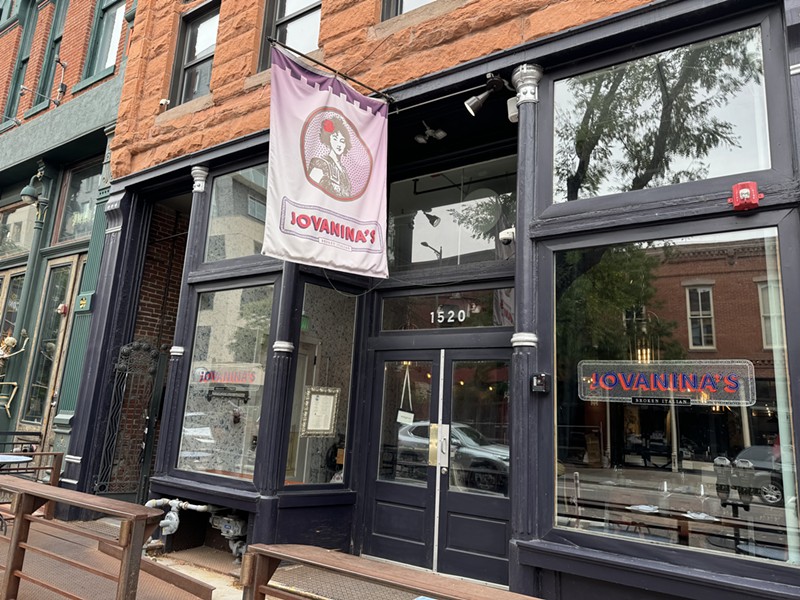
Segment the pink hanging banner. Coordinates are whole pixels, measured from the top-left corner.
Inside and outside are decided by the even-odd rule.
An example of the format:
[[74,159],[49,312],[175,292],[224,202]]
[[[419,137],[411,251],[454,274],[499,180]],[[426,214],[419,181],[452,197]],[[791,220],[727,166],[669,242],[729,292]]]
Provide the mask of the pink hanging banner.
[[373,277],[388,278],[386,251],[386,186],[388,105],[385,101],[364,96],[339,79],[319,73],[299,63],[282,51],[273,47],[272,54],[269,166],[266,223],[262,254],[288,261]]

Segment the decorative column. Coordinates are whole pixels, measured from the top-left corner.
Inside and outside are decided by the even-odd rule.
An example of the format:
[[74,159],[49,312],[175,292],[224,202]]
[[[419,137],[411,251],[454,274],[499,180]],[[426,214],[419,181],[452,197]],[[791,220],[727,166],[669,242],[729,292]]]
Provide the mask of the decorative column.
[[510,585],[513,590],[530,589],[530,583],[522,580],[530,575],[530,569],[521,569],[514,541],[534,538],[539,528],[537,524],[537,510],[540,499],[552,498],[552,494],[537,486],[538,473],[543,469],[542,460],[552,460],[551,452],[540,452],[537,412],[540,398],[532,396],[531,381],[537,366],[537,334],[535,291],[538,267],[536,250],[528,232],[535,215],[536,111],[538,100],[538,84],[542,76],[542,68],[536,65],[522,64],[513,71],[512,81],[517,92],[518,128],[517,202],[515,232],[516,248],[515,295],[515,331],[511,339],[513,349],[510,417],[511,437],[511,497],[512,511],[511,526]]
[[275,340],[268,370],[266,405],[263,409],[257,449],[257,463],[260,467],[254,478],[254,482],[261,495],[254,525],[254,538],[264,543],[275,543],[278,508],[277,491],[282,488],[288,439],[286,425],[289,421],[292,408],[292,399],[289,394],[292,378],[292,370],[295,347],[292,341],[292,324],[300,316],[296,314],[302,309],[302,300],[295,298],[299,268],[296,263],[284,262],[283,271],[280,283],[277,310],[273,310],[276,326]]

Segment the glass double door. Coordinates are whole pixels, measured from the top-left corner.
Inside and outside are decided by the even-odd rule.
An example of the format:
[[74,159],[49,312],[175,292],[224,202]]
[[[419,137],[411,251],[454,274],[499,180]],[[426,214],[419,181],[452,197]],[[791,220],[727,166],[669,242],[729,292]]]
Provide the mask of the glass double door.
[[407,352],[397,351],[378,353],[375,397],[381,397],[381,410],[373,425],[373,438],[377,452],[373,458],[371,495],[365,544],[366,554],[451,574],[498,583],[507,583],[510,504],[508,496],[510,459],[508,413],[510,354],[507,350],[440,350]]

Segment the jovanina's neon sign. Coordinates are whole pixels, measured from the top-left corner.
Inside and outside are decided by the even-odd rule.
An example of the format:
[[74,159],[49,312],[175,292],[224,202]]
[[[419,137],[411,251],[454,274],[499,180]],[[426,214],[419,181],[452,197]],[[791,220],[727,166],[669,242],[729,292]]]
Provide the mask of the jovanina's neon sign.
[[756,402],[754,365],[749,360],[719,360],[715,361],[656,361],[648,362],[626,361],[581,361],[578,365],[579,397],[585,401],[598,401],[648,404],[751,406]]

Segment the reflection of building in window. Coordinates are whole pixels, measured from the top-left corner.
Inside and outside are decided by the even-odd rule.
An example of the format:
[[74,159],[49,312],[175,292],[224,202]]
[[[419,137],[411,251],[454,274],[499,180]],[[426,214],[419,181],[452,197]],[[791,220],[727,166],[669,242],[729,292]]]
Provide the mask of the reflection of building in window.
[[207,360],[208,356],[209,344],[211,333],[211,326],[203,325],[199,325],[196,330],[193,356],[193,360]]
[[225,237],[221,235],[209,236],[208,241],[206,255],[206,260],[209,262],[225,259]]
[[69,184],[59,206],[60,212],[57,241],[62,242],[88,237],[91,233],[94,220],[96,202],[101,178],[102,164],[99,160],[90,165],[71,171],[69,175]]
[[213,310],[214,306],[214,294],[201,294],[199,301],[199,310]]
[[[208,231],[208,240],[205,261],[212,262],[241,257],[259,255],[263,241],[266,212],[266,196],[267,164],[262,164],[216,177],[213,184]],[[211,242],[219,237],[222,241]]]
[[778,318],[777,324],[781,322],[780,318],[780,311],[777,302],[771,302],[771,298],[775,300],[779,298],[777,285],[764,282],[758,284],[759,301],[762,333],[763,348],[768,349],[773,349],[777,342],[779,346],[779,340],[774,339],[773,334],[773,327],[776,323],[775,319]]
[[712,287],[689,287],[686,291],[687,297],[688,315],[690,335],[690,348],[715,348],[714,334],[712,292]]
[[265,222],[266,216],[266,202],[251,195],[248,195],[248,215],[262,222]]
[[20,222],[16,222],[14,223],[10,223],[7,238],[10,242],[18,243],[21,241],[22,223]]

